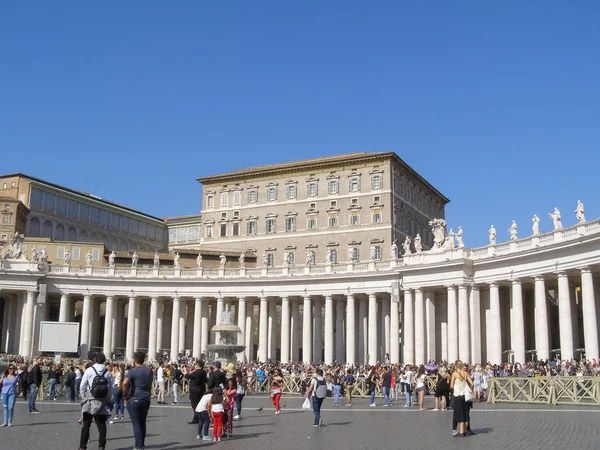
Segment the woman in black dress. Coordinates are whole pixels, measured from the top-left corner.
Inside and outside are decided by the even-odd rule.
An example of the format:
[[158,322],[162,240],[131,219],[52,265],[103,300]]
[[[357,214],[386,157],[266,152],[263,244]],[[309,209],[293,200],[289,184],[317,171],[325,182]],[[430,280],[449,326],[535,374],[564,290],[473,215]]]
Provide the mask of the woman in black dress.
[[438,371],[436,378],[436,384],[434,400],[435,402],[435,406],[434,411],[437,411],[439,405],[441,408],[441,410],[446,410],[447,406],[446,401],[449,395],[450,391],[450,377],[445,367],[441,366]]

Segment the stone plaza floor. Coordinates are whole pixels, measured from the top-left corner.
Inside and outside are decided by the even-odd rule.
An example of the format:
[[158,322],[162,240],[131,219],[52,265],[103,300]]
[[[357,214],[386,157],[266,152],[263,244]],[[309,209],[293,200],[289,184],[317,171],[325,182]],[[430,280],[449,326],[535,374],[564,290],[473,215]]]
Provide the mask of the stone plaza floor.
[[[313,411],[301,411],[302,398],[290,395],[281,400],[287,404],[276,417],[269,397],[252,397],[244,399],[243,420],[234,422],[233,438],[216,445],[224,449],[309,449],[313,450],[420,449],[521,449],[600,449],[600,408],[575,406],[569,407],[551,407],[543,405],[503,405],[476,404],[471,416],[473,429],[477,435],[465,438],[452,436],[451,426],[452,412],[432,411],[432,399],[425,400],[428,411],[420,412],[417,407],[403,408],[404,401],[398,401],[391,407],[369,407],[367,399],[355,399],[350,407],[332,405],[331,399],[326,399],[322,409],[323,427],[313,428]],[[16,406],[13,428],[0,428],[0,449],[78,449],[80,431],[78,406],[61,401],[37,403],[41,414],[28,415],[26,403],[19,399]],[[153,404],[149,416],[146,449],[184,450],[214,445],[196,440],[197,426],[187,424],[193,414],[188,402],[180,401],[178,406]],[[127,418],[108,426],[107,449],[132,449],[133,443],[131,422]],[[92,426],[92,439],[87,449],[97,449],[97,430]]]

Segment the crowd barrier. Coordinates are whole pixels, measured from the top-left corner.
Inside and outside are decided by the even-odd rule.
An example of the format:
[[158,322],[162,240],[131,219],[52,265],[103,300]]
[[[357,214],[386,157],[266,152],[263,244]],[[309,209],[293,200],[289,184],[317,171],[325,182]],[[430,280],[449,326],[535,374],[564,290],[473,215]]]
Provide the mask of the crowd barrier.
[[510,378],[492,378],[489,384],[488,401],[492,403],[527,403],[557,405],[571,405],[575,404],[586,405],[600,405],[600,377],[540,377],[522,378],[516,377]]

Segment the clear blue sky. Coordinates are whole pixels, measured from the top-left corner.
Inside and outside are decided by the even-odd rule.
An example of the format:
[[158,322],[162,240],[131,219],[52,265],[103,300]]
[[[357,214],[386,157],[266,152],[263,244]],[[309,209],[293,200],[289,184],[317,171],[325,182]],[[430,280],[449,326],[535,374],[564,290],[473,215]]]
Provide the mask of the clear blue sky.
[[496,225],[499,240],[507,240],[511,219],[517,219],[521,236],[530,235],[532,214],[542,217],[542,231],[552,228],[547,213],[558,205],[565,225],[573,224],[577,198],[585,202],[587,219],[600,216],[600,199],[598,183],[600,128],[600,4],[596,1],[508,1],[366,2],[348,1],[288,1],[2,2],[0,12],[0,174],[19,171],[101,196],[161,217],[198,213],[201,205],[201,188],[195,178],[255,165],[360,151],[394,151],[453,201],[446,210],[449,227],[463,226],[467,246],[485,245],[490,224]]

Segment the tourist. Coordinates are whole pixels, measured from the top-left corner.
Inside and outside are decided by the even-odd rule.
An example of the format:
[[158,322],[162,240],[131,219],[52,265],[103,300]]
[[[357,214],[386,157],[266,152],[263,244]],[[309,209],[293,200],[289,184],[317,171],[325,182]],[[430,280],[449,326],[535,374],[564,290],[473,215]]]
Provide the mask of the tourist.
[[124,420],[124,412],[125,408],[123,392],[123,383],[125,376],[125,367],[123,364],[119,365],[115,364],[114,368],[112,373],[114,382],[113,383],[113,395],[115,407],[114,416],[113,420],[109,422],[112,423],[116,420]]
[[65,378],[65,385],[67,393],[67,398],[70,403],[74,402],[76,396],[75,391],[75,370],[74,366],[70,366]]
[[224,399],[223,390],[219,387],[215,387],[212,394],[210,404],[210,413],[213,423],[213,442],[221,442],[223,431],[223,425],[224,407],[223,403]]
[[77,366],[75,372],[75,391],[77,398],[81,398],[80,395],[80,386],[81,380],[83,376],[84,370],[81,369],[81,366]]
[[453,389],[453,419],[457,422],[458,430],[458,435],[467,436],[467,425],[469,421],[469,406],[465,399],[466,385],[469,384],[472,388],[473,384],[465,369],[462,361],[458,360],[455,364],[455,369],[451,379],[450,388]]
[[417,372],[416,377],[416,391],[418,396],[419,408],[420,411],[425,411],[424,404],[424,398],[426,387],[425,382],[426,384],[425,367],[422,365],[420,365]]
[[134,367],[126,373],[122,386],[123,392],[126,393],[127,407],[133,428],[135,444],[135,449],[144,449],[145,445],[146,431],[146,420],[150,406],[151,390],[152,386],[153,374],[151,370],[144,366],[145,354],[137,351],[134,355]]
[[378,384],[379,378],[377,371],[377,367],[373,366],[370,371],[368,378],[368,384],[370,395],[370,407],[376,407],[375,399],[376,389]]
[[226,384],[226,378],[225,374],[221,370],[221,364],[219,361],[215,361],[212,366],[213,370],[208,379],[207,386],[208,389],[213,389],[219,387],[222,391]]
[[352,402],[352,392],[355,381],[354,372],[352,368],[348,368],[345,379],[346,401],[346,406],[351,406]]
[[[113,384],[112,375],[105,366],[106,358],[103,353],[98,353],[95,358],[95,363],[88,368],[83,375],[80,385],[80,391],[82,411],[82,427],[80,437],[80,450],[87,449],[89,438],[90,427],[93,421],[95,422],[99,433],[98,444],[100,450],[104,450],[106,443],[106,436],[107,432],[106,423],[107,418],[110,414],[110,407],[112,404],[112,397],[110,387]],[[104,378],[105,380],[96,380],[96,378]]]
[[19,383],[23,399],[26,401],[29,390],[29,386],[30,374],[27,365],[24,365],[19,369],[18,374],[21,380],[20,383]]
[[312,378],[311,382],[306,392],[305,397],[308,398],[312,395],[312,401],[314,416],[314,420],[313,427],[322,426],[322,419],[320,413],[322,404],[327,395],[327,385],[321,368],[316,369],[316,376]]
[[189,380],[189,397],[194,416],[188,424],[198,424],[198,419],[195,410],[206,389],[207,375],[204,369],[204,361],[194,360],[193,372],[189,373],[186,367],[183,367],[182,372],[185,378]]
[[20,380],[20,378],[17,373],[17,369],[14,364],[10,364],[8,369],[4,373],[0,379],[1,393],[3,409],[3,422],[2,427],[9,426],[7,427],[12,427],[14,409],[16,400],[16,387]]
[[340,372],[336,370],[332,378],[333,378],[333,404],[335,405],[339,405],[339,400],[342,387],[341,378]]
[[474,400],[479,402],[481,401],[482,381],[482,375],[481,368],[478,364],[474,370],[472,376],[473,383],[474,387],[473,392],[474,390]]
[[38,357],[30,372],[29,381],[29,398],[28,409],[29,413],[40,413],[36,408],[36,399],[38,391],[42,383],[42,377],[41,366],[43,365],[43,361],[41,357]]
[[227,381],[227,385],[224,391],[224,429],[223,438],[230,438],[232,434],[233,424],[233,412],[237,390],[236,388],[235,379],[229,378]]
[[56,387],[58,378],[58,374],[54,367],[53,363],[51,363],[47,374],[49,382],[48,392],[47,395],[49,400],[56,400]]
[[404,391],[406,400],[405,407],[412,407],[412,392],[413,372],[411,366],[407,365],[404,372]]
[[391,394],[392,384],[392,380],[394,376],[391,367],[387,367],[387,368],[381,378],[381,382],[383,395],[383,406],[385,407],[392,406]]
[[443,410],[447,410],[447,399],[449,395],[450,389],[450,377],[445,367],[442,365],[439,369],[435,379],[436,385],[434,394],[434,398],[435,406],[434,411],[439,411],[438,406]]
[[163,365],[159,365],[156,372],[156,377],[158,385],[157,402],[159,404],[165,404],[164,398],[165,394],[165,375],[166,365],[163,369]]
[[196,437],[197,439],[201,439],[207,441],[211,441],[210,435],[208,437],[208,433],[210,422],[210,405],[213,393],[212,389],[208,389],[202,397],[200,401],[196,407],[195,411],[198,417],[198,433]]
[[272,394],[271,392],[272,401],[275,407],[275,415],[280,414],[280,398],[281,400],[283,382],[284,382],[281,370],[277,367],[273,372],[271,382],[272,380]]
[[179,387],[182,382],[183,377],[182,373],[177,364],[171,364],[171,378],[172,382],[173,400],[172,404],[177,406],[178,402],[179,392]]
[[246,390],[247,386],[247,382],[245,377],[243,376],[241,372],[237,372],[235,376],[236,384],[236,393],[235,397],[236,413],[238,414],[233,418],[237,420],[241,419],[242,403]]

